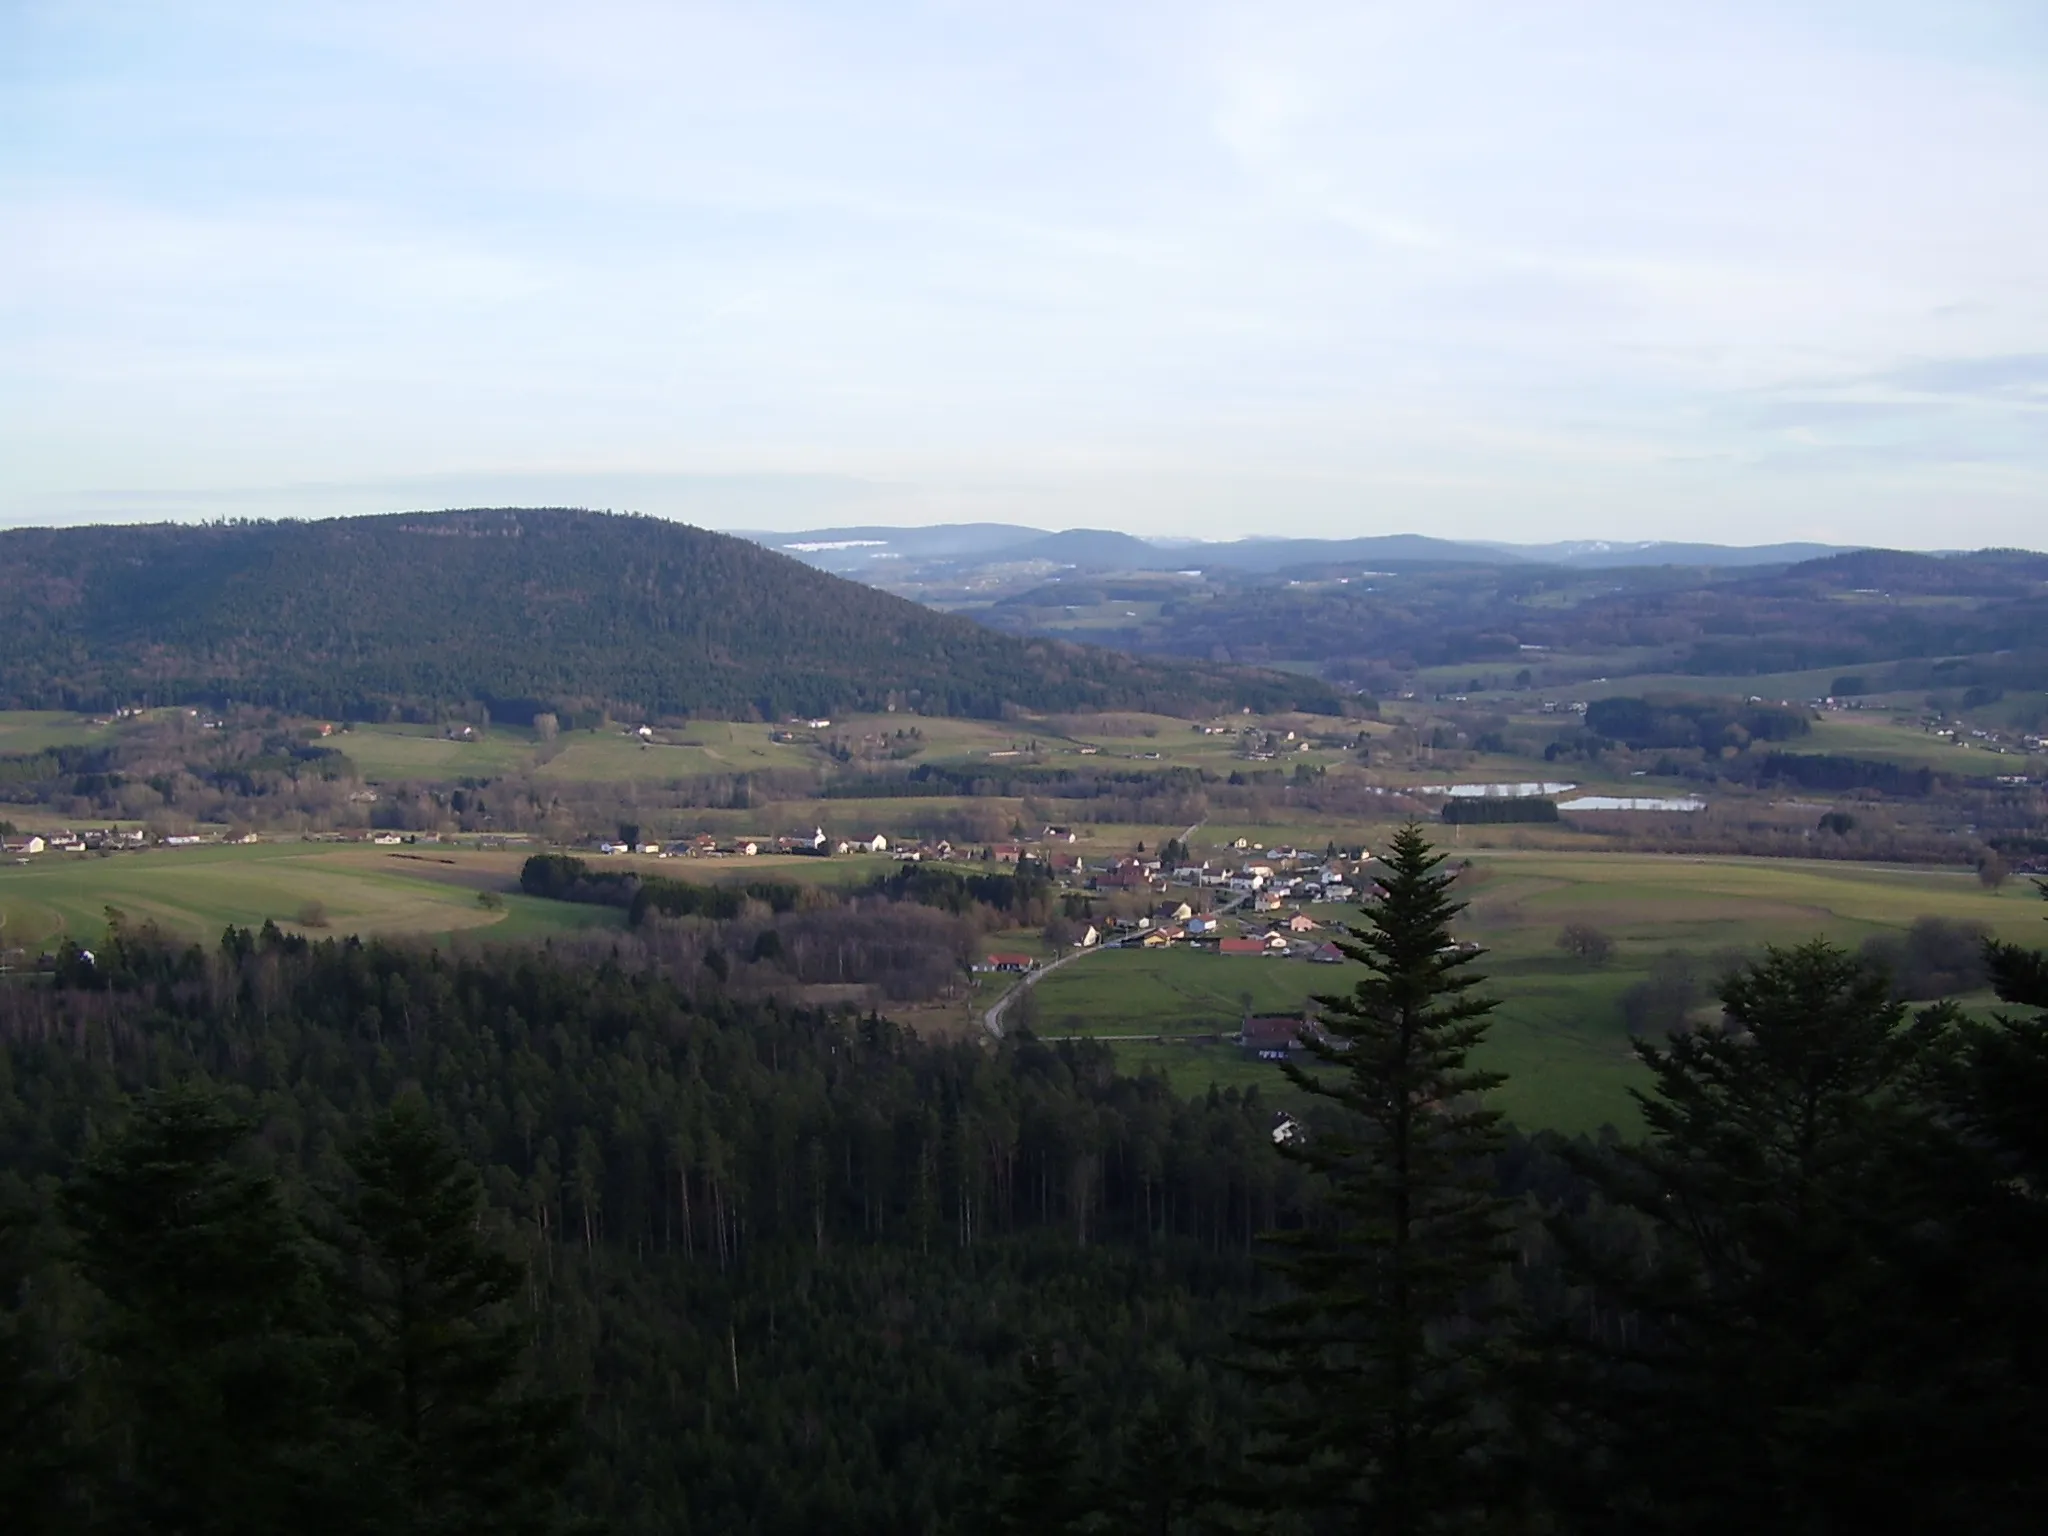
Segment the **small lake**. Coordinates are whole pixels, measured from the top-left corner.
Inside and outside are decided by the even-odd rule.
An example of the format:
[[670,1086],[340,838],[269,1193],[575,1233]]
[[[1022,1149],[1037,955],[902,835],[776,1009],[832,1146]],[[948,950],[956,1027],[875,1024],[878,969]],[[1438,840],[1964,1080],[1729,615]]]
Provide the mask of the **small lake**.
[[1575,782],[1525,781],[1513,783],[1477,783],[1416,786],[1401,792],[1422,795],[1445,795],[1455,798],[1523,798],[1564,793],[1577,788]]
[[1705,800],[1696,796],[1634,797],[1587,795],[1559,803],[1559,811],[1642,811],[1697,812],[1706,808]]

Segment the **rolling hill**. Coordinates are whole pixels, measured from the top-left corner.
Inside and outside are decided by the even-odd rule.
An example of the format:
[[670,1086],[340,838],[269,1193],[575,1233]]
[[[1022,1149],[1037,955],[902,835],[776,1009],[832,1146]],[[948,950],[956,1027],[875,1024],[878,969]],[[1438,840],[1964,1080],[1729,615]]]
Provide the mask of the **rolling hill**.
[[369,719],[482,701],[498,719],[525,719],[540,711],[777,718],[863,708],[994,717],[1007,709],[1141,708],[1182,714],[1225,707],[1334,709],[1336,697],[1320,683],[1282,675],[1129,655],[1058,640],[1012,638],[810,567],[745,540],[661,520],[564,509],[494,509],[325,520],[0,531],[0,707],[98,709],[141,703],[246,703]]

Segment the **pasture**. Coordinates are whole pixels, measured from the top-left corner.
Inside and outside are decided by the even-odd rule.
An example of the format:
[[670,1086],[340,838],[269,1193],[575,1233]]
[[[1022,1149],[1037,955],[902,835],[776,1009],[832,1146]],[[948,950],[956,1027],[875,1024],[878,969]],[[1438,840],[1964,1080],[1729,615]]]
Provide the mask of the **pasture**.
[[1928,733],[1912,722],[1900,723],[1876,712],[1829,712],[1813,724],[1811,734],[1783,744],[1786,750],[1804,753],[1821,753],[1892,762],[1909,769],[1927,767],[1943,773],[1978,776],[2027,771],[2028,755],[2018,751],[2002,753],[1978,743],[1959,743]]
[[[298,842],[164,849],[113,855],[44,855],[26,865],[0,864],[0,947],[36,953],[68,937],[88,946],[104,937],[110,907],[134,922],[152,922],[172,932],[210,940],[228,925],[256,927],[268,920],[298,931],[448,938],[460,933],[515,939],[621,922],[617,910],[538,900],[517,893],[515,877],[524,853],[486,852],[425,844],[408,850]],[[478,903],[482,891],[499,893],[496,909]]]
[[[1852,949],[1873,934],[1902,931],[1923,914],[1979,923],[1996,935],[2031,944],[2048,943],[2047,909],[2024,881],[1990,893],[1969,872],[1832,863],[1503,851],[1475,853],[1461,883],[1468,906],[1457,931],[1488,949],[1479,966],[1500,1003],[1480,1064],[1510,1074],[1497,1102],[1521,1125],[1575,1131],[1635,1123],[1629,1088],[1643,1082],[1621,1009],[1622,994],[1670,950],[1684,951],[1711,965],[1715,957],[1823,937]],[[1200,1039],[1233,1033],[1245,1012],[1291,1012],[1316,994],[1344,990],[1356,976],[1355,968],[1268,957],[1233,957],[1178,949],[1110,952],[1062,968],[1037,985],[1029,1015],[1034,1028],[1046,1035],[1139,1036],[1115,1045],[1126,1066],[1159,1065],[1183,1090],[1265,1079],[1284,1087],[1272,1069],[1244,1060],[1233,1046]],[[1555,948],[1558,932],[1571,921],[1589,924],[1611,937],[1614,952],[1598,966],[1571,959]],[[1341,922],[1355,914],[1345,908],[1311,908],[1317,918]]]
[[522,769],[531,764],[535,746],[532,733],[495,725],[475,740],[454,740],[433,726],[373,725],[356,724],[324,739],[321,744],[344,752],[369,781],[425,780],[446,781],[469,777],[491,777]]
[[92,745],[111,739],[116,727],[96,724],[91,717],[52,711],[0,711],[0,754],[32,753],[59,746]]

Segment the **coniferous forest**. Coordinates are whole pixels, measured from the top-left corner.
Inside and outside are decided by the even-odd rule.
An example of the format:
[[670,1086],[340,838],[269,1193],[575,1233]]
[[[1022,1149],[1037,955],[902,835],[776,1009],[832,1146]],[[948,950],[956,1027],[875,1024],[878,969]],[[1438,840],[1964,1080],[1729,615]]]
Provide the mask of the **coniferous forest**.
[[0,1500],[10,1531],[757,1531],[2032,1532],[2048,1502],[2048,956],[1993,943],[1985,957],[2004,1005],[1996,1018],[1904,1004],[1867,960],[1820,944],[1774,952],[1721,981],[1722,1019],[1647,1046],[1641,1132],[1576,1141],[1520,1134],[1486,1106],[1496,1079],[1469,1064],[1493,1005],[1482,956],[1448,942],[1456,882],[1415,828],[1397,835],[1347,947],[1370,968],[1270,1089],[1180,1098],[1161,1079],[1120,1076],[1099,1044],[921,1042],[883,1019],[738,1000],[614,961],[506,948],[468,952],[232,930],[203,948],[123,925],[102,949],[0,989]]
[[816,570],[742,539],[653,518],[564,509],[491,509],[331,520],[0,530],[0,623],[11,640],[0,660],[0,708],[107,710],[131,704],[243,704],[358,720],[421,716],[470,702],[497,720],[525,724],[542,712],[590,722],[615,709],[635,719],[690,715],[745,719],[871,711],[998,717],[1007,709],[1131,708],[1195,714],[1226,708],[1339,710],[1331,687],[1299,676],[1132,655],[1060,640],[1018,639]]

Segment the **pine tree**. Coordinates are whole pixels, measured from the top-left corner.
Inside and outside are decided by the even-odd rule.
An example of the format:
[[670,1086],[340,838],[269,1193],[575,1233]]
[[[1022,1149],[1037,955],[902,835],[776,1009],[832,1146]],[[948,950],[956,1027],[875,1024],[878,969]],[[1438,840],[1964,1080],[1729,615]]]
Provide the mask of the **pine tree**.
[[1589,1304],[1581,1339],[1592,1374],[1565,1397],[1584,1413],[1582,1446],[1605,1445],[1562,1498],[1581,1528],[1681,1532],[1949,1528],[1929,1490],[1944,1474],[1929,1451],[1943,1431],[1945,1300],[1938,1299],[1948,1246],[1933,1185],[1949,1159],[1918,1087],[1922,1062],[1949,1015],[1937,1009],[1913,1026],[1883,977],[1824,941],[1772,952],[1723,983],[1725,1022],[1636,1047],[1654,1077],[1651,1091],[1639,1093],[1648,1139],[1581,1162],[1608,1207],[1633,1212],[1650,1241],[1631,1250],[1580,1217],[1553,1223]]
[[254,1534],[328,1528],[330,1513],[322,1315],[308,1248],[272,1177],[247,1162],[252,1126],[204,1085],[185,1084],[143,1097],[129,1123],[97,1148],[65,1193],[80,1269],[106,1303],[91,1338],[103,1403],[118,1427],[101,1504],[115,1529]]
[[1393,837],[1377,886],[1343,950],[1370,970],[1348,995],[1321,998],[1320,1034],[1309,1037],[1312,1068],[1287,1067],[1295,1086],[1328,1109],[1308,1117],[1309,1134],[1281,1143],[1281,1154],[1321,1176],[1328,1215],[1272,1237],[1271,1264],[1292,1290],[1247,1338],[1263,1355],[1250,1369],[1269,1386],[1259,1458],[1279,1475],[1270,1494],[1354,1529],[1399,1536],[1471,1526],[1488,1504],[1486,1440],[1479,1412],[1499,1346],[1489,1291],[1507,1264],[1505,1203],[1494,1191],[1490,1159],[1500,1146],[1499,1115],[1477,1101],[1503,1078],[1467,1064],[1495,1003],[1477,994],[1476,951],[1455,945],[1449,925],[1462,906],[1427,839],[1412,824]]
[[1197,1528],[1207,1500],[1223,1475],[1214,1423],[1204,1400],[1193,1391],[1183,1390],[1149,1398],[1120,1428],[1118,1466],[1104,1501],[1111,1529],[1137,1536],[1170,1536]]
[[989,1529],[1005,1536],[1050,1536],[1079,1529],[1089,1505],[1075,1423],[1075,1408],[1066,1376],[1044,1345],[1026,1350],[1020,1364],[1021,1378],[1006,1431],[997,1446],[993,1460],[998,1479],[991,1505]]
[[40,1249],[34,1213],[10,1204],[0,1209],[0,1510],[6,1511],[8,1530],[25,1533],[54,1532],[75,1528],[76,1510],[66,1508],[73,1454],[66,1434],[74,1382],[62,1363],[60,1343],[37,1294],[47,1287],[49,1265]]
[[423,1099],[409,1094],[378,1118],[348,1158],[357,1186],[344,1206],[345,1301],[356,1350],[347,1404],[366,1444],[375,1528],[388,1532],[450,1533],[539,1531],[549,1527],[568,1460],[567,1403],[528,1389],[522,1379],[523,1333],[511,1310],[525,1271],[484,1236],[482,1180],[456,1149]]
[[[2008,1005],[2035,1010],[2034,1016],[2001,1014],[1996,1026],[1972,1031],[1970,1057],[1973,1073],[1971,1122],[1998,1147],[2035,1190],[2048,1189],[2048,952],[1991,940],[1985,946],[1986,961],[1998,998]],[[2048,882],[2035,882],[2043,897],[2048,899]]]
[[1952,1234],[1963,1282],[1947,1289],[1945,1311],[1959,1320],[1945,1343],[1952,1370],[1968,1387],[1944,1417],[1959,1451],[1948,1463],[1952,1478],[1960,1484],[1951,1527],[1991,1534],[2035,1529],[2048,1498],[2048,1320],[2040,1301],[2048,1292],[2048,1036],[2048,952],[1992,940],[1984,947],[1992,983],[2001,1002],[2022,1012],[2000,1010],[1992,1020],[1956,1019],[1932,1077],[1942,1122],[1957,1133],[1962,1176],[1943,1190],[1943,1224]]

